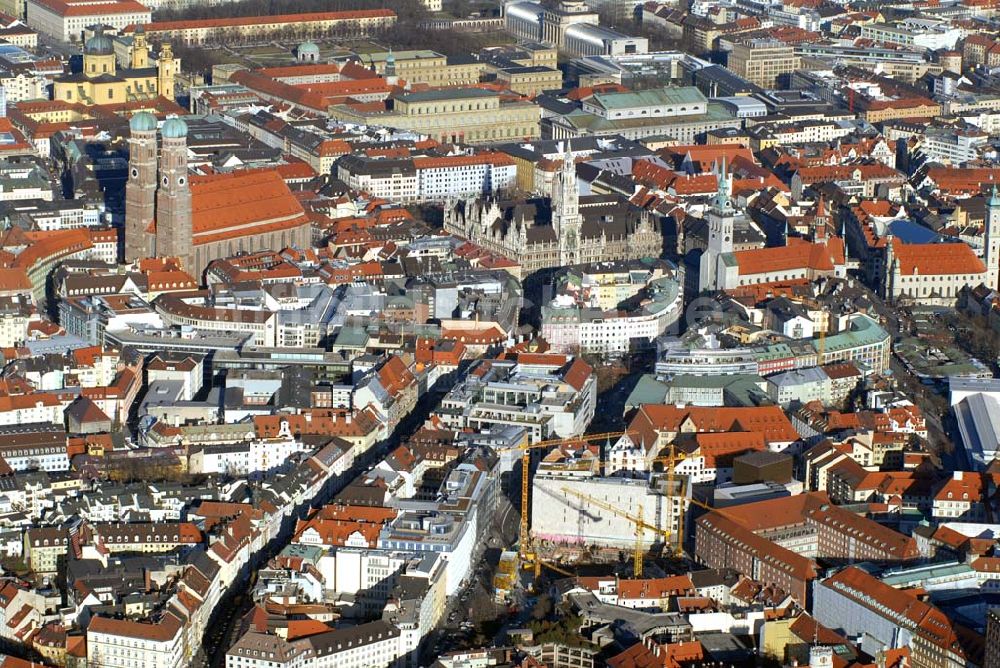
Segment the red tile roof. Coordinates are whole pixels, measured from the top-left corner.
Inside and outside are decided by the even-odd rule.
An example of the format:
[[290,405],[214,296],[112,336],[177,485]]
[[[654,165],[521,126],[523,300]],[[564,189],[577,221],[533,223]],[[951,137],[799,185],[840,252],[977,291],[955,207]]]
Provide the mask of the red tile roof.
[[776,406],[748,407],[708,407],[643,404],[629,426],[628,431],[643,434],[654,440],[657,432],[680,432],[684,427],[696,432],[761,432],[768,442],[794,442],[800,437],[782,409]]
[[193,176],[191,180],[192,202],[192,227],[195,245],[227,238],[259,233],[273,229],[285,229],[309,223],[300,203],[294,196],[278,171],[271,169],[238,171],[228,174],[218,174],[207,176]]
[[581,358],[576,357],[565,374],[564,377],[565,382],[570,385],[579,392],[583,389],[588,379],[592,376],[593,370],[591,366]]
[[98,16],[112,14],[121,14],[149,12],[148,8],[134,0],[104,0],[98,3],[91,0],[34,0],[37,4],[62,17],[81,16]]
[[141,622],[103,617],[93,617],[88,627],[88,633],[100,633],[114,636],[161,641],[168,641],[176,637],[183,627],[181,620],[172,613],[166,613],[157,623]]
[[844,245],[842,239],[835,237],[826,242],[814,243],[795,237],[790,237],[786,246],[737,251],[733,253],[741,275],[773,274],[803,269],[832,272],[838,266],[842,266],[845,262]]
[[338,65],[331,63],[317,63],[313,64],[301,64],[289,66],[260,68],[256,71],[263,75],[274,79],[311,76],[318,75],[332,75],[337,74],[341,71]]
[[696,167],[700,165],[702,171],[706,171],[714,165],[720,165],[724,159],[731,166],[738,157],[753,163],[757,162],[751,150],[738,143],[724,143],[722,144],[692,145],[681,145],[665,147],[657,152],[661,155],[675,161],[675,166],[689,156]]
[[695,436],[699,454],[705,459],[705,466],[709,468],[717,468],[732,465],[732,460],[735,456],[752,451],[761,451],[767,449],[763,432],[722,432],[720,433],[702,433]]
[[966,243],[907,244],[897,239],[893,239],[893,251],[902,275],[942,275],[965,274],[982,274],[987,270],[982,261]]
[[401,357],[397,356],[392,356],[379,368],[378,373],[379,379],[383,387],[391,396],[395,396],[411,385],[415,382],[415,378]]
[[458,167],[485,164],[491,164],[495,166],[511,166],[515,164],[512,158],[505,154],[493,152],[484,152],[469,156],[463,155],[435,157],[414,158],[413,162],[415,169],[424,169]]

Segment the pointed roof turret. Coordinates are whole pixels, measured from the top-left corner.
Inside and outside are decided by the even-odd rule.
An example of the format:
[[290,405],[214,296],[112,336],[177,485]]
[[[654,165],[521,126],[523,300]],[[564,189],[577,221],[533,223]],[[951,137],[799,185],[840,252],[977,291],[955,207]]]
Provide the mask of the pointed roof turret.
[[727,172],[726,158],[723,157],[720,171],[717,176],[717,191],[713,203],[713,207],[720,211],[727,211],[732,209],[731,194],[732,181]]

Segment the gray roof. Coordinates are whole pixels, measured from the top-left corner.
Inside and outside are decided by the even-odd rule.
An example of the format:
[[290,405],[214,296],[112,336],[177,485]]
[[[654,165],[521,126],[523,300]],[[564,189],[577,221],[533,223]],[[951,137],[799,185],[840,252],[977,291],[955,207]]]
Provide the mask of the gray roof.
[[707,99],[696,87],[667,87],[663,88],[628,92],[597,93],[591,99],[597,105],[607,109],[627,108],[641,106],[673,105],[680,104],[702,104],[707,103]]
[[768,382],[778,387],[792,387],[805,384],[822,382],[828,380],[827,374],[819,367],[807,367],[809,368],[796,369],[772,375],[767,378]]
[[431,90],[408,93],[397,96],[397,99],[408,103],[421,102],[446,101],[456,99],[467,99],[483,97],[497,97],[499,94],[493,91],[476,88],[448,88],[450,89]]

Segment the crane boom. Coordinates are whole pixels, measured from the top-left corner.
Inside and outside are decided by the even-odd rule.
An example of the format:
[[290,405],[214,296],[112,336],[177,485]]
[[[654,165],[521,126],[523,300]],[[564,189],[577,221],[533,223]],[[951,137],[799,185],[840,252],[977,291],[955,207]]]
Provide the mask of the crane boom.
[[522,451],[521,462],[521,512],[519,534],[519,551],[522,561],[528,564],[535,564],[536,574],[538,570],[538,559],[531,545],[528,516],[530,501],[530,452],[537,449],[552,447],[559,445],[577,444],[622,437],[627,432],[603,432],[605,433],[588,434],[577,437],[557,439],[549,439],[527,444],[520,445],[513,449]]
[[633,562],[634,577],[641,577],[643,569],[642,562],[642,535],[644,530],[649,530],[661,536],[665,545],[670,535],[670,531],[661,528],[645,521],[643,508],[640,504],[638,515],[634,516],[618,507],[567,487],[563,487],[562,491],[594,505],[602,509],[624,518],[636,526],[636,538]]
[[[526,564],[533,564],[537,573],[542,563],[533,549],[529,526],[530,492],[530,453],[534,450],[558,446],[616,440],[629,433],[626,431],[588,434],[570,438],[550,439],[519,445],[512,449],[521,451],[521,512],[519,532],[519,551],[522,561]],[[663,463],[668,466],[669,478],[670,513],[672,518],[673,510],[673,482],[674,468],[678,462],[687,456],[683,453],[679,453],[672,446],[670,455],[654,458],[651,463]],[[648,523],[644,519],[627,516],[634,524],[637,518],[643,528],[652,531],[663,536],[665,545],[670,532]],[[641,553],[641,531],[638,531],[636,552]],[[602,470],[610,464],[604,461],[596,461],[596,465]],[[605,509],[620,515],[621,509],[610,507]],[[637,559],[639,575],[642,568],[640,555]],[[578,492],[563,489],[579,496]],[[587,501],[599,503],[588,497]]]

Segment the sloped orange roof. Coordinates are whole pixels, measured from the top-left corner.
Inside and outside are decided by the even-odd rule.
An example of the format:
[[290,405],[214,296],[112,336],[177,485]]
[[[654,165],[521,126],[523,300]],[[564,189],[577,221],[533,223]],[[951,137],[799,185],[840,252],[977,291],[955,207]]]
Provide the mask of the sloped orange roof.
[[687,423],[693,426],[696,432],[722,432],[749,431],[763,433],[769,442],[789,442],[798,440],[798,434],[782,409],[777,406],[741,407],[709,407],[643,404],[629,427],[630,434],[634,429],[640,433],[650,428],[654,431],[677,432]]
[[566,355],[554,353],[545,353],[521,352],[516,355],[517,363],[529,365],[544,365],[558,367],[565,365],[569,358]]
[[290,430],[295,434],[309,434],[347,437],[364,436],[374,431],[378,425],[375,416],[368,410],[359,411],[349,416],[345,412],[331,410],[329,411],[313,410],[308,416],[304,414],[270,415],[258,415],[253,417],[254,432],[258,438],[273,438],[278,435],[282,422],[287,422]]
[[88,0],[38,0],[39,4],[61,17],[84,16],[98,16],[106,14],[116,14],[141,13],[149,11],[146,7],[134,0],[117,0],[99,3]]
[[323,544],[343,546],[350,537],[356,533],[360,534],[369,546],[373,546],[377,543],[379,534],[384,524],[395,518],[396,510],[381,508],[371,508],[366,512],[362,512],[362,506],[340,506],[341,510],[321,511],[311,518],[297,523],[294,541],[300,541],[303,533],[311,529],[318,533]]
[[890,179],[896,177],[902,179],[900,172],[880,162],[875,163],[846,165],[825,165],[800,168],[797,173],[802,182],[806,184],[828,181],[845,180],[853,178],[856,174],[861,181],[869,180]]
[[379,379],[383,387],[390,395],[395,396],[416,380],[401,357],[397,356],[392,356],[379,368],[378,373]]
[[192,203],[192,228],[196,245],[214,240],[210,235],[259,233],[266,230],[265,225],[276,225],[284,227],[303,224],[308,220],[300,203],[293,194],[278,171],[271,169],[238,171],[227,174],[216,174],[208,176],[195,176],[191,178]]
[[734,456],[751,451],[761,451],[767,449],[763,432],[750,432],[725,432],[697,434],[695,438],[700,454],[705,460],[705,466],[711,468],[731,465]]
[[893,251],[902,275],[933,275],[978,274],[984,273],[986,269],[982,261],[966,243],[907,244],[897,239],[893,239]]
[[84,229],[69,230],[41,231],[24,233],[30,242],[27,247],[15,256],[7,266],[27,271],[34,267],[37,262],[57,256],[69,254],[91,248],[93,244],[89,231]]
[[168,612],[156,623],[142,622],[123,620],[97,616],[92,619],[88,627],[88,633],[97,633],[115,636],[153,640],[161,642],[171,640],[183,629],[183,623],[174,613]]
[[296,77],[329,74],[337,74],[341,71],[338,65],[331,63],[307,63],[288,66],[282,66],[262,68],[257,71],[261,74],[275,79]]
[[515,164],[512,158],[502,153],[484,152],[473,155],[466,155],[414,158],[413,162],[415,169],[424,169],[458,167],[485,164],[490,164],[494,166],[511,166]]
[[576,357],[573,361],[569,368],[564,375],[564,381],[578,391],[582,390],[593,371],[592,367],[580,357]]
[[26,274],[22,269],[8,268],[0,268],[0,290],[5,291],[30,291],[32,286]]
[[637,642],[620,653],[608,658],[606,663],[609,668],[663,668],[664,663],[658,659],[648,647],[641,642]]
[[860,603],[883,615],[890,615],[897,619],[906,619],[915,629],[915,633],[939,648],[953,652],[962,657],[966,656],[953,622],[940,609],[917,598],[911,592],[894,588],[853,565],[825,580],[824,584],[828,587],[835,587],[844,595],[850,596]]
[[447,327],[442,327],[442,337],[454,339],[471,345],[481,344],[498,343],[506,339],[506,335],[497,325],[493,325],[485,329],[463,329]]
[[665,147],[659,151],[660,155],[669,156],[676,160],[683,160],[688,155],[696,165],[700,165],[703,171],[715,164],[721,165],[724,159],[730,166],[738,158],[742,158],[752,163],[756,162],[753,152],[748,148],[738,143],[724,143],[720,144],[692,145],[681,145]]
[[769,274],[800,269],[810,269],[816,271],[833,271],[836,267],[845,263],[843,241],[836,237],[825,242],[815,243],[795,237],[790,237],[786,246],[744,250],[733,253],[741,275]]
[[320,621],[311,619],[305,619],[303,620],[291,620],[287,622],[287,640],[291,641],[296,639],[324,633],[330,631],[334,628]]
[[619,580],[618,585],[618,594],[620,598],[629,599],[661,599],[670,596],[676,596],[690,594],[695,591],[693,583],[688,575],[679,575],[660,578]]
[[648,160],[637,160],[633,162],[632,171],[633,178],[638,182],[648,186],[664,189],[678,177],[676,173],[665,167]]
[[718,180],[716,175],[709,173],[692,175],[677,175],[669,184],[669,188],[674,191],[677,195],[702,195],[714,193],[718,190]]
[[301,160],[297,160],[281,164],[273,167],[286,181],[300,179],[311,179],[317,176],[317,172],[307,163]]

